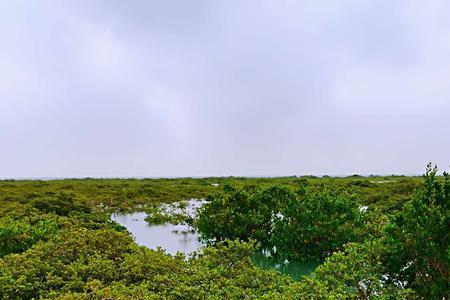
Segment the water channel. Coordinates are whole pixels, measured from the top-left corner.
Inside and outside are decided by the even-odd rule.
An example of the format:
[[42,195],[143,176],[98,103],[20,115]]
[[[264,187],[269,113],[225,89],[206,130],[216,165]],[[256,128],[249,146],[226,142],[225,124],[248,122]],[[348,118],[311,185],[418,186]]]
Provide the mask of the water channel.
[[[112,220],[127,228],[134,238],[137,244],[145,246],[151,249],[155,249],[159,247],[165,249],[167,254],[175,255],[178,251],[188,255],[193,252],[200,251],[203,245],[199,238],[199,234],[185,225],[175,225],[168,223],[160,225],[150,225],[145,220],[146,212],[134,212],[123,214],[116,213],[111,216]],[[295,279],[299,279],[303,275],[309,274],[317,267],[319,263],[314,261],[306,262],[299,262],[295,261],[285,262],[278,262],[271,258],[263,251],[257,251],[253,257],[254,263],[259,267],[265,269],[272,269],[291,276]],[[192,200],[188,202],[188,210],[192,211],[201,205],[202,201]]]

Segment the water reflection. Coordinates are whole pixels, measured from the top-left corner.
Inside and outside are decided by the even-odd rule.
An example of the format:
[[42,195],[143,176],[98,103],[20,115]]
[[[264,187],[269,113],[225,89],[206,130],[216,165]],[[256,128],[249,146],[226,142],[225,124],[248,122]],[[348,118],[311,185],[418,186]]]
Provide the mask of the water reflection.
[[112,220],[127,228],[138,244],[153,249],[160,247],[166,250],[168,254],[174,255],[178,252],[189,254],[200,249],[203,245],[199,240],[199,235],[195,232],[191,231],[189,227],[182,225],[163,224],[161,225],[150,225],[145,221],[146,213],[144,212],[134,212],[136,213],[122,214],[113,214],[111,217]]
[[[123,226],[131,233],[137,243],[152,249],[156,249],[159,247],[165,249],[168,254],[175,255],[178,251],[187,255],[194,252],[201,250],[203,245],[199,238],[199,234],[186,225],[173,225],[168,223],[160,225],[149,225],[145,220],[146,214],[144,211],[124,214],[112,214],[111,219]],[[303,275],[309,274],[320,264],[316,261],[304,262],[293,261],[287,262],[279,262],[271,258],[263,251],[259,251],[254,254],[253,259],[254,263],[260,268],[274,270],[290,275],[295,279],[299,279]],[[188,210],[190,214],[195,212],[195,209],[201,206],[202,202],[197,200],[192,200],[188,202]]]
[[264,251],[259,251],[254,254],[253,259],[254,263],[259,267],[263,269],[275,270],[288,275],[292,276],[296,280],[300,279],[301,276],[310,274],[320,263],[316,261],[309,261],[305,262],[295,261],[290,261],[280,262],[268,257]]

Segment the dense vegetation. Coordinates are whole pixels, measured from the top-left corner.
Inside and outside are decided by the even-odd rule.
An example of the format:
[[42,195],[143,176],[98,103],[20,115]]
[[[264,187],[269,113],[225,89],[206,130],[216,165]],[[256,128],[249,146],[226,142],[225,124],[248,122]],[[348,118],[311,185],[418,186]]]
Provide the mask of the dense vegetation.
[[367,236],[373,233],[373,213],[362,211],[358,203],[342,196],[336,195],[326,191],[307,192],[307,187],[303,183],[296,189],[285,186],[274,185],[260,190],[248,192],[244,190],[226,186],[225,193],[209,197],[208,202],[201,209],[196,224],[204,239],[211,241],[217,241],[227,239],[258,240],[265,249],[275,249],[271,254],[284,259],[307,259],[314,258],[321,259],[338,250],[345,244],[351,242],[360,242]]
[[[277,178],[133,179],[25,181],[0,181],[0,299],[6,299],[206,299],[232,299],[251,298],[274,299],[437,299],[448,298],[449,259],[450,183],[448,176],[436,177],[436,170],[429,167],[423,181],[415,177],[391,177],[303,178],[291,177]],[[109,219],[110,212],[118,210],[154,210],[156,204],[203,197],[211,195],[195,222],[205,238],[214,244],[188,259],[181,255],[172,256],[136,245],[127,231]],[[274,247],[278,258],[300,259],[315,258],[324,261],[311,275],[297,281],[276,272],[256,268],[251,259],[256,247],[270,248]],[[360,209],[363,205],[370,207],[365,212]]]
[[[375,207],[370,209],[359,204],[342,195],[337,195],[330,191],[324,190],[309,192],[304,181],[296,189],[286,186],[273,186],[249,192],[231,187],[225,187],[225,193],[208,197],[208,203],[201,208],[196,224],[203,237],[213,243],[219,241],[232,239],[249,240],[255,239],[274,256],[281,259],[327,259],[325,263],[313,273],[314,284],[325,283],[325,287],[334,287],[329,292],[335,296],[342,288],[342,298],[348,298],[357,290],[360,298],[369,298],[389,289],[388,295],[413,291],[418,296],[427,299],[441,299],[449,296],[450,248],[449,244],[450,224],[450,177],[445,172],[442,181],[436,177],[437,169],[429,165],[424,176],[424,186],[416,191],[411,200],[400,211],[386,215]],[[350,275],[357,276],[357,280],[352,280]]]
[[338,193],[343,193],[365,205],[376,205],[388,211],[399,208],[410,199],[414,188],[423,183],[420,177],[391,176],[385,177],[362,177],[357,174],[349,177],[341,178],[324,177],[318,178],[311,176],[302,177],[258,178],[229,177],[225,178],[187,178],[165,179],[91,179],[35,180],[0,180],[0,211],[5,213],[12,210],[19,205],[28,203],[34,199],[41,199],[47,197],[56,197],[62,193],[70,194],[76,198],[76,202],[86,201],[90,208],[100,210],[131,210],[138,209],[142,205],[173,202],[193,198],[202,198],[221,191],[221,186],[227,183],[239,188],[244,187],[249,190],[272,185],[285,185],[297,187],[300,181],[307,179],[310,190],[319,190],[325,187]]

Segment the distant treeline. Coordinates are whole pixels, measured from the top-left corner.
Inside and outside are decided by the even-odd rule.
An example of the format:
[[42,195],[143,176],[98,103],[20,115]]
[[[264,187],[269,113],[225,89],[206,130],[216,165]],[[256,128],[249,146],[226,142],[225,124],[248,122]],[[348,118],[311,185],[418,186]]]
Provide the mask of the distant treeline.
[[310,190],[320,190],[325,187],[337,194],[343,194],[365,205],[374,205],[387,210],[397,209],[410,199],[413,191],[422,183],[421,177],[390,176],[378,177],[362,177],[357,175],[346,177],[324,177],[320,178],[312,176],[297,177],[261,178],[229,177],[157,179],[82,179],[44,180],[0,180],[0,213],[14,203],[26,203],[41,197],[57,197],[61,193],[70,195],[80,201],[84,202],[93,209],[126,210],[136,209],[143,205],[155,203],[172,202],[194,198],[204,198],[209,195],[221,192],[223,184],[229,184],[239,188],[249,190],[272,185],[284,185],[295,187],[301,182],[306,180]]

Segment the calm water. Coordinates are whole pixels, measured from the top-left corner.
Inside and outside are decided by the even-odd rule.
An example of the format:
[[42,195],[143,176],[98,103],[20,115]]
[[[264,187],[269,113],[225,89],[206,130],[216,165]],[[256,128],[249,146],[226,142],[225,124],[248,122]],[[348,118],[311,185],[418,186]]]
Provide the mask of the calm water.
[[133,236],[138,244],[153,249],[160,247],[166,250],[167,253],[173,255],[179,252],[187,254],[197,251],[202,247],[202,243],[199,241],[199,237],[197,233],[191,231],[187,226],[181,225],[164,224],[162,225],[150,225],[145,221],[146,213],[144,212],[134,212],[136,213],[124,214],[113,214],[111,219],[115,221],[128,229],[128,230]]
[[254,263],[259,267],[263,269],[269,269],[278,271],[284,274],[288,274],[295,279],[300,279],[301,276],[310,274],[320,263],[316,261],[311,261],[303,262],[297,261],[283,262],[279,262],[269,257],[262,251],[257,251],[253,257]]
[[[145,220],[146,212],[135,212],[126,214],[112,214],[111,219],[115,221],[128,229],[138,244],[153,249],[160,247],[166,250],[167,254],[175,255],[178,251],[187,255],[195,251],[199,251],[203,245],[199,239],[198,233],[192,231],[189,227],[182,225],[173,225],[168,223],[161,225],[149,225]],[[274,260],[269,257],[262,251],[258,251],[253,258],[254,263],[261,268],[276,270],[282,273],[290,275],[295,279],[299,279],[303,275],[309,274],[320,264],[316,262],[297,262],[293,261],[289,262],[281,263]],[[200,206],[202,202],[197,200],[191,200],[189,203],[189,211]]]

